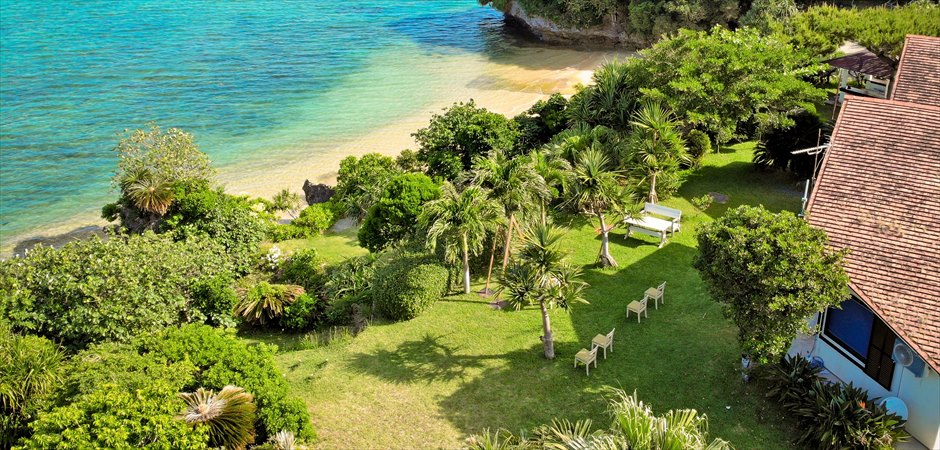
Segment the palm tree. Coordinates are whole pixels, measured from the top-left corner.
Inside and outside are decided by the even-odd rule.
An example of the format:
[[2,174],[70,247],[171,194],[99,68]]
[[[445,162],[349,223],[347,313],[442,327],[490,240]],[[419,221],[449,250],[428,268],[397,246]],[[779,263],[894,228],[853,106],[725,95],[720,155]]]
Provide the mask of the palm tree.
[[501,214],[500,204],[490,198],[487,190],[477,185],[468,185],[460,191],[450,182],[444,182],[441,197],[426,204],[419,218],[419,222],[427,229],[427,244],[433,249],[442,238],[445,242],[445,256],[454,263],[458,254],[462,256],[464,293],[470,293],[470,275],[469,258],[471,254],[475,255],[482,251],[483,242],[488,234],[499,226]]
[[678,187],[680,164],[690,161],[685,144],[679,131],[679,124],[670,111],[657,102],[648,101],[635,114],[632,122],[633,132],[630,141],[630,158],[629,164],[631,175],[641,183],[646,183],[649,188],[648,202],[653,203],[658,202],[660,192],[669,192]]
[[617,263],[609,252],[609,230],[606,223],[605,214],[609,211],[618,211],[622,209],[624,196],[624,192],[620,184],[621,178],[620,172],[608,169],[608,157],[598,149],[592,148],[580,153],[574,172],[568,201],[579,209],[598,218],[602,240],[598,261],[604,267],[616,267]]
[[253,396],[239,387],[229,385],[225,387],[218,393],[200,388],[195,392],[179,394],[188,406],[180,416],[185,422],[195,426],[201,424],[208,427],[208,432],[210,439],[210,446],[231,449],[243,449],[254,440],[254,426],[256,407],[253,401]]
[[122,180],[122,188],[127,197],[131,200],[138,209],[159,216],[165,215],[174,198],[173,186],[167,179],[146,170],[140,170],[131,173]]
[[541,308],[543,331],[542,339],[546,359],[554,359],[553,335],[548,310],[557,306],[567,311],[575,303],[586,303],[583,297],[583,290],[587,284],[579,280],[580,270],[564,262],[566,254],[559,248],[562,231],[543,218],[526,233],[526,241],[518,256],[518,261],[514,261],[501,277],[502,290],[507,293],[506,302],[516,310],[537,304]]
[[549,189],[551,197],[558,197],[567,188],[569,175],[571,170],[571,166],[569,162],[561,156],[559,152],[554,151],[548,147],[535,150],[529,154],[534,169],[544,180]]
[[[509,258],[513,229],[516,225],[516,216],[531,211],[535,205],[540,205],[549,200],[551,195],[545,180],[535,169],[530,159],[525,156],[509,157],[501,150],[495,149],[486,157],[477,157],[473,159],[472,182],[488,188],[490,196],[502,206],[506,224],[504,244],[503,271],[505,271]],[[494,240],[487,276],[485,291],[488,291],[492,270],[496,245]]]

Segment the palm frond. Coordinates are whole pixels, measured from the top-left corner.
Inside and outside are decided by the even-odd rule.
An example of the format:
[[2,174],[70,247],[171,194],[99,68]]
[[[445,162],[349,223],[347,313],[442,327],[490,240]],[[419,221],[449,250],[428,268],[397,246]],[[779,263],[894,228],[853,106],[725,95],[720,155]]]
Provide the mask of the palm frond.
[[195,426],[207,426],[211,446],[229,449],[243,449],[254,440],[254,425],[256,408],[252,394],[245,392],[242,388],[230,385],[225,387],[218,393],[201,388],[192,393],[183,393],[179,394],[188,407],[179,416],[184,421]]

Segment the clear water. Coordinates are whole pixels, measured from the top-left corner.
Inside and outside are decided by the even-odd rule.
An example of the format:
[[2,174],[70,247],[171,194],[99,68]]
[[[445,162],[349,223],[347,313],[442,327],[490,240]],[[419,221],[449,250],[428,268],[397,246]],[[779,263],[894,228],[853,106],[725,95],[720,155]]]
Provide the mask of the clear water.
[[79,214],[92,214],[115,195],[109,191],[115,156],[112,150],[122,130],[145,127],[150,121],[164,127],[180,127],[194,133],[202,149],[222,168],[251,161],[263,165],[266,159],[303,148],[305,142],[334,140],[346,135],[363,133],[421,109],[452,87],[441,71],[448,60],[472,53],[495,58],[512,50],[500,14],[471,0],[345,0],[333,3],[302,0],[241,1],[179,1],[151,0],[105,1],[5,0],[0,3],[0,239],[7,242],[26,233],[41,233],[43,227]]

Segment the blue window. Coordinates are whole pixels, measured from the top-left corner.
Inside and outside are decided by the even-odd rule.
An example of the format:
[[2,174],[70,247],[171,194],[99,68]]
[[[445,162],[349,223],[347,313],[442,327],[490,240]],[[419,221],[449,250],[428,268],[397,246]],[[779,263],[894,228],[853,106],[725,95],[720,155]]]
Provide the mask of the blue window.
[[832,339],[842,347],[864,362],[868,355],[874,319],[874,313],[854,298],[841,303],[841,309],[830,308],[827,314],[824,332],[826,336]]

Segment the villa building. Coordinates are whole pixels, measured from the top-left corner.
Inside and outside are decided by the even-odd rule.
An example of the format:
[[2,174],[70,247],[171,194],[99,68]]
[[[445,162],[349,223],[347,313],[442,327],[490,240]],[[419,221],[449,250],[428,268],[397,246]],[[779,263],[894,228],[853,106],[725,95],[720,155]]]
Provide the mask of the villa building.
[[830,309],[815,319],[821,327],[805,351],[822,362],[828,376],[867,389],[873,398],[889,398],[891,409],[907,413],[907,431],[928,449],[940,449],[940,38],[909,36],[886,99],[846,95],[805,214],[809,224],[827,231],[833,249],[849,249],[845,262],[852,295],[839,309]]

